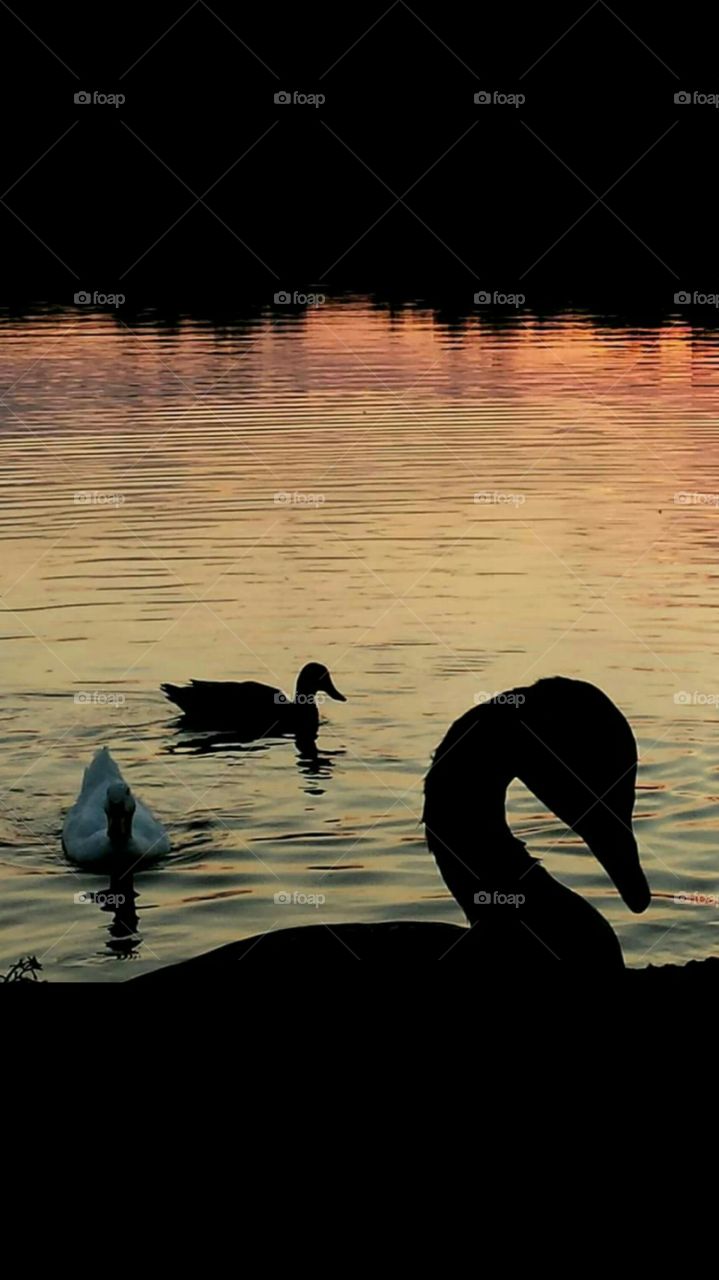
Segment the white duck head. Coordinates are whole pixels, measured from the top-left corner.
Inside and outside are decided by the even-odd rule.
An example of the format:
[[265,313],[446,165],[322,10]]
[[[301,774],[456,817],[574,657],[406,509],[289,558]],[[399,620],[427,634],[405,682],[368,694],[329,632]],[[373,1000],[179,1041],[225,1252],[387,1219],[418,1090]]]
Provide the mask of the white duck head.
[[501,694],[466,713],[453,724],[437,750],[425,783],[425,824],[428,844],[445,880],[470,920],[480,916],[474,901],[479,879],[498,874],[511,863],[515,871],[533,864],[523,844],[512,835],[505,816],[506,791],[513,778],[520,778],[539,800],[581,837],[611,878],[627,906],[636,913],[648,907],[651,893],[640,863],[632,824],[637,764],[636,742],[627,720],[605,693],[588,683],[558,676]]

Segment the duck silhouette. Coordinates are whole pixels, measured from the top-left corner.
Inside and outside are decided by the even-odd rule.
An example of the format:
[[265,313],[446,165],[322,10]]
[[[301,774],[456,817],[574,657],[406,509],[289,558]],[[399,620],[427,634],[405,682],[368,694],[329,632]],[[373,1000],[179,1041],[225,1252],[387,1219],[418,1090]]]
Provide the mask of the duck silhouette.
[[588,901],[553,878],[512,833],[505,817],[506,791],[512,779],[518,778],[580,837],[593,852],[632,911],[641,913],[650,903],[650,890],[643,872],[632,827],[637,761],[636,742],[627,720],[605,693],[589,683],[555,676],[500,695],[472,709],[454,723],[438,747],[425,781],[424,821],[427,841],[443,878],[467,918],[468,926],[412,921],[359,924],[322,924],[274,931],[233,943],[140,980],[230,975],[237,961],[250,956],[270,962],[296,959],[446,960],[474,964],[488,971],[527,973],[563,962],[577,969],[620,972],[624,965],[620,944],[610,925]]
[[282,690],[255,681],[233,682],[216,682],[192,680],[189,685],[162,684],[161,688],[170,701],[179,706],[184,714],[184,723],[193,727],[213,729],[222,728],[233,729],[243,741],[293,734],[300,745],[311,744],[317,736],[319,725],[318,696],[325,693],[335,700],[345,702],[345,696],[336,689],[326,665],[313,662],[304,666],[298,674],[294,697],[290,700]]

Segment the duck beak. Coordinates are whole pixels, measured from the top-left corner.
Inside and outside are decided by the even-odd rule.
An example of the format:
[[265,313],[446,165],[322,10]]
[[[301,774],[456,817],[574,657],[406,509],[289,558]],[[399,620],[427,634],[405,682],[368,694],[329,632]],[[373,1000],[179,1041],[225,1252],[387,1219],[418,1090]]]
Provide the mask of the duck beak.
[[601,839],[587,842],[592,852],[610,877],[628,908],[635,913],[641,913],[649,906],[651,899],[651,892],[646,878],[640,864],[638,850],[635,837],[626,830],[619,838],[614,831],[610,844],[605,844]]
[[331,677],[328,672],[327,674],[323,679],[321,687],[326,692],[335,700],[343,702],[347,700],[343,694],[337,690],[332,681]]

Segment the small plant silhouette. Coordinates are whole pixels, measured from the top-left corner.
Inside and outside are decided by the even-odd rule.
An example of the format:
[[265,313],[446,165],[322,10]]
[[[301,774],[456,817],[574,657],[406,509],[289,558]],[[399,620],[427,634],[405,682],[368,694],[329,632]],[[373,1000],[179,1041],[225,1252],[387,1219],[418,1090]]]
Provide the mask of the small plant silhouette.
[[42,965],[33,954],[28,956],[22,957],[10,967],[6,974],[0,976],[0,981],[5,983],[17,981],[24,982],[38,981],[38,974],[42,969]]

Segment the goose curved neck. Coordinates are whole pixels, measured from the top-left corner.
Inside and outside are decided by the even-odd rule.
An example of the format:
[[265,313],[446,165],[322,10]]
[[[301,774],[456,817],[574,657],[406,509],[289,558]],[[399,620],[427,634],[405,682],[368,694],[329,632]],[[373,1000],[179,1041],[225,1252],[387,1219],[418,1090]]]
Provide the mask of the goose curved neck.
[[535,864],[525,846],[512,832],[506,818],[506,792],[517,771],[513,749],[513,721],[510,709],[500,704],[485,704],[473,709],[454,723],[438,749],[425,782],[425,804],[423,816],[427,840],[443,879],[469,919],[476,915],[476,895],[487,888],[504,886],[518,879]]

